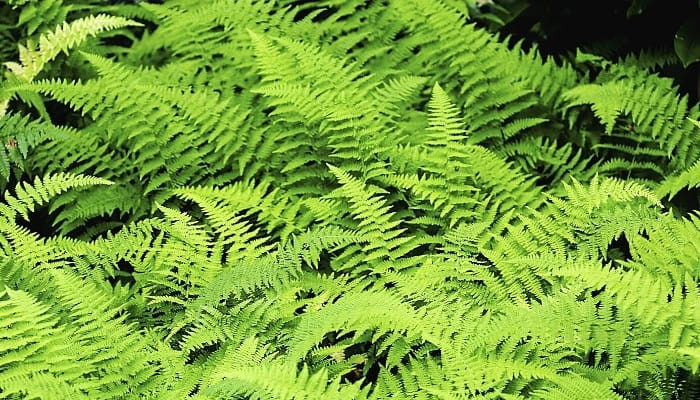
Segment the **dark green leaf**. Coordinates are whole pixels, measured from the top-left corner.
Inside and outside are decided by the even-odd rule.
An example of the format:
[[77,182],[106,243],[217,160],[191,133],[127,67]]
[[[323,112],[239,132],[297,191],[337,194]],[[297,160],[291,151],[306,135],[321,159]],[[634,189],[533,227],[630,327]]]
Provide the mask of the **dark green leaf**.
[[696,18],[692,18],[682,25],[675,35],[674,46],[675,51],[685,67],[699,60],[700,60],[700,23]]

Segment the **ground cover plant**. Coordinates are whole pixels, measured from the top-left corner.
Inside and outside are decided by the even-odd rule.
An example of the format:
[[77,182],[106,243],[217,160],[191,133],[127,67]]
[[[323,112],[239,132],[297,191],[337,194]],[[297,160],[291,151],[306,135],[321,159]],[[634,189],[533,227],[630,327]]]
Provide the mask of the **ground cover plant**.
[[486,3],[451,0],[320,1],[256,0],[133,2],[9,0],[2,3],[2,43],[13,43],[0,53],[5,68],[0,93],[0,399],[692,399],[698,397],[700,354],[700,224],[697,188],[700,184],[700,108],[656,69],[663,61],[643,52],[611,60],[583,50],[570,59],[547,57],[482,27]]

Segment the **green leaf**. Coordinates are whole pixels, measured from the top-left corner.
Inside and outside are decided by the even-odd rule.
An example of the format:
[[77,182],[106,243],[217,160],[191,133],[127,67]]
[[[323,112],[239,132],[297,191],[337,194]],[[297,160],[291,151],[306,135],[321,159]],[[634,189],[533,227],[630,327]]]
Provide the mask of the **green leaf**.
[[676,53],[685,67],[695,62],[700,60],[700,21],[696,18],[692,18],[685,22],[676,33],[674,41],[674,48]]

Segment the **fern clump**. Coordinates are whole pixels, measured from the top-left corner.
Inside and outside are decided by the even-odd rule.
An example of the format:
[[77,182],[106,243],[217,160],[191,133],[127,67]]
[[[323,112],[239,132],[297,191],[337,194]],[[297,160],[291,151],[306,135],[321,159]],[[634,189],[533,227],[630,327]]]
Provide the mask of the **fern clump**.
[[0,91],[0,394],[7,399],[466,399],[691,399],[699,386],[700,344],[700,221],[694,195],[699,182],[698,105],[636,55],[615,61],[581,51],[575,59],[547,57],[481,28],[476,2],[405,0],[371,2],[348,0],[305,2],[282,0],[174,1],[87,5],[76,13],[61,1],[9,1],[31,37],[17,44],[16,59],[2,59],[6,68]]

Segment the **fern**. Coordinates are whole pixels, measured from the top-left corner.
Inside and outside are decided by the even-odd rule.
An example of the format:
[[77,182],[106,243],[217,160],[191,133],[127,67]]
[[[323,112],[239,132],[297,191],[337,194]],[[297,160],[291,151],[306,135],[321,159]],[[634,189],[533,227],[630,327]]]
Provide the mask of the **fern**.
[[28,213],[34,210],[35,206],[44,204],[50,199],[58,194],[63,192],[70,188],[76,188],[101,184],[113,184],[110,181],[94,177],[68,174],[56,174],[42,179],[36,178],[33,185],[26,184],[22,185],[17,184],[14,195],[5,192],[5,200],[8,204],[3,206],[1,211],[6,218],[11,219],[17,214],[28,220]]
[[656,195],[661,198],[666,197],[672,198],[684,188],[692,189],[696,187],[700,186],[700,182],[698,180],[698,171],[700,171],[700,160],[699,160],[686,170],[677,175],[673,175],[666,178],[655,190]]
[[287,365],[263,364],[228,372],[223,377],[223,381],[208,388],[204,393],[208,395],[213,395],[217,398],[226,398],[238,394],[256,398],[286,399],[292,396],[300,399],[321,397],[331,399],[359,399],[366,390],[361,391],[358,384],[341,386],[337,380],[327,385],[327,374],[322,371],[310,375],[307,369],[303,369],[297,376],[296,367]]
[[[4,324],[7,329],[5,342],[8,346],[0,357],[4,366],[0,383],[3,393],[55,398],[70,396],[78,398],[116,398],[130,392],[135,384],[155,371],[149,367],[145,343],[141,342],[138,334],[131,333],[123,317],[109,321],[115,309],[110,310],[103,294],[88,287],[80,288],[79,278],[56,271],[53,275],[61,304],[65,311],[62,319],[46,315],[52,305],[43,305],[26,293],[5,288],[3,294]],[[136,378],[129,383],[124,380],[125,375]]]
[[22,15],[17,27],[30,35],[0,86],[0,191],[0,392],[5,398],[308,399],[691,398],[697,390],[699,223],[692,197],[696,186],[698,108],[670,80],[657,74],[667,57],[642,54],[615,61],[580,52],[575,59],[547,56],[481,28],[487,10],[460,1],[212,1],[177,0],[136,5],[30,0],[0,5],[0,25]]
[[24,171],[26,168],[25,164],[30,151],[40,143],[46,140],[52,140],[56,141],[69,140],[76,132],[69,128],[55,126],[51,124],[37,121],[30,121],[28,117],[24,117],[19,114],[0,116],[0,132],[2,132],[2,141],[5,145],[0,148],[0,177],[3,181],[7,182],[11,176],[17,176],[17,172],[13,174],[12,167],[16,166],[20,171]]
[[38,41],[38,50],[32,40],[28,42],[26,47],[19,45],[19,63],[8,62],[4,65],[19,79],[25,81],[31,81],[36,77],[46,64],[56,57],[61,52],[67,52],[68,49],[76,46],[90,37],[104,31],[129,26],[140,25],[121,17],[116,17],[105,15],[95,15],[63,24],[54,31],[41,36]]
[[[688,106],[688,98],[680,97],[669,79],[660,77],[631,66],[617,65],[608,70],[604,70],[595,83],[580,85],[567,91],[564,95],[569,107],[585,104],[591,104],[592,110],[604,126],[606,134],[611,134],[616,126],[620,126],[620,120],[624,116],[628,117],[631,129],[624,136],[641,143],[646,147],[664,149],[667,157],[676,152],[675,163],[670,167],[687,166],[688,161],[695,153],[692,137],[693,126],[685,118],[694,115],[698,112]],[[640,149],[633,154],[641,154]]]

